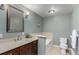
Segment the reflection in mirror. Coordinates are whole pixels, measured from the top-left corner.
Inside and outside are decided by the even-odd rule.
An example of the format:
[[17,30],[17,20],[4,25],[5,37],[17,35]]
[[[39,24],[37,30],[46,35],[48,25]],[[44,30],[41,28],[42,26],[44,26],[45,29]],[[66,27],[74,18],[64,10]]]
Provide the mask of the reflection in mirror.
[[23,32],[24,30],[24,15],[23,11],[17,8],[10,5],[8,5],[7,12],[7,32]]

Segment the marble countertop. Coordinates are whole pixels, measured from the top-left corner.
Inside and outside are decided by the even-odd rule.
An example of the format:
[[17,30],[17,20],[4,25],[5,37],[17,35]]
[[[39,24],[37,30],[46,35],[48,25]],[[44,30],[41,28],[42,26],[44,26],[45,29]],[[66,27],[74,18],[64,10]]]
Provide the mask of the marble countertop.
[[0,54],[10,50],[16,48],[25,44],[27,44],[33,41],[37,40],[38,39],[34,37],[32,38],[22,38],[21,40],[15,41],[14,39],[16,38],[12,38],[2,39],[0,41]]

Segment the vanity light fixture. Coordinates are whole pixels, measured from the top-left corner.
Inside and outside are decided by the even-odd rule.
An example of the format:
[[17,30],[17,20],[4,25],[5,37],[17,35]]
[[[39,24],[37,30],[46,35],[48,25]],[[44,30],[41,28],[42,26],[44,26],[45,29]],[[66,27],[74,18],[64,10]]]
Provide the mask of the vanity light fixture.
[[25,18],[29,16],[30,14],[30,12],[24,12],[24,14]]
[[4,10],[4,4],[0,4],[0,9],[3,10]]
[[26,12],[26,15],[29,15],[30,13],[31,12]]
[[48,13],[50,14],[52,14],[56,11],[54,10],[49,10]]

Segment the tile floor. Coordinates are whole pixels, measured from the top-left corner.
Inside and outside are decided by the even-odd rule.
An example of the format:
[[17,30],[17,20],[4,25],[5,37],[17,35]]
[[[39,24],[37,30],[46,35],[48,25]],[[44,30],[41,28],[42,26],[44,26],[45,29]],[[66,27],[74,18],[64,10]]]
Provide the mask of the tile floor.
[[52,47],[48,47],[46,53],[46,55],[61,55],[60,48],[58,47],[50,46]]
[[[51,42],[46,48],[46,55],[63,55],[61,53],[61,49],[56,45],[52,45]],[[69,53],[64,54],[67,55],[69,55]]]

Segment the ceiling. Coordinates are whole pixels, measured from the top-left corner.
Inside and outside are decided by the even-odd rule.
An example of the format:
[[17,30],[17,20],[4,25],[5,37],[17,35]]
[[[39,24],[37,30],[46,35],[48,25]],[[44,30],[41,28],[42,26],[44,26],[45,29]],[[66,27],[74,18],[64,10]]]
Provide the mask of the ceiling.
[[[60,14],[64,14],[71,13],[73,8],[73,5],[71,4],[24,4],[24,6],[28,8],[38,14],[43,17],[46,17]],[[55,11],[55,13],[54,14],[50,14],[47,12],[51,9],[54,9]]]

